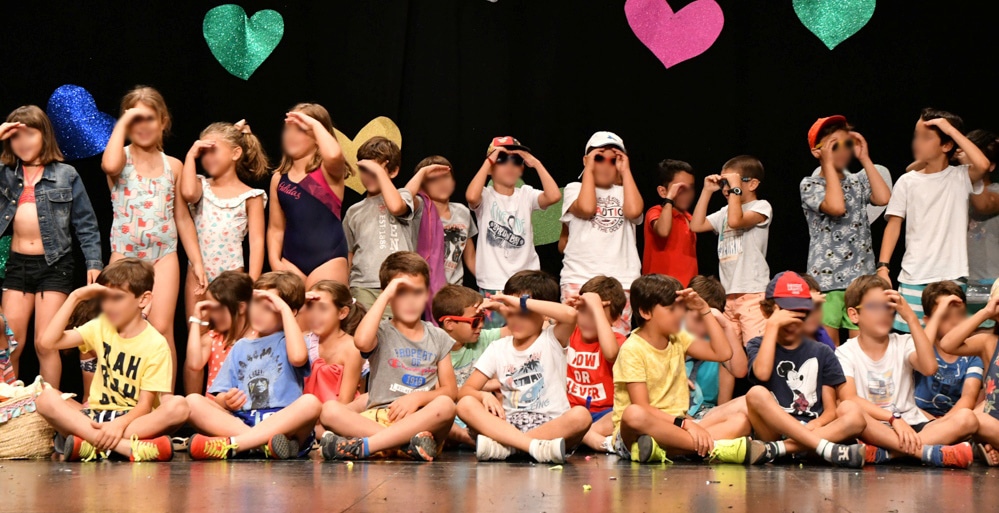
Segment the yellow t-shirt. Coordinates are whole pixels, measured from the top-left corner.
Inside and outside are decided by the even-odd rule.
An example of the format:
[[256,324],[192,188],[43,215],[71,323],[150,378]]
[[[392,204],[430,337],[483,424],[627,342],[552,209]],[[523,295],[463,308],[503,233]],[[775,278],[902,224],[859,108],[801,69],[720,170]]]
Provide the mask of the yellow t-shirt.
[[670,342],[664,350],[658,350],[639,335],[639,330],[635,330],[621,347],[613,368],[614,390],[614,409],[612,418],[616,432],[619,428],[621,417],[625,408],[632,404],[627,387],[628,383],[644,382],[647,386],[650,405],[668,414],[675,416],[684,416],[689,407],[689,389],[687,383],[685,363],[685,353],[695,338],[685,331],[670,336]]
[[126,339],[121,337],[113,324],[103,314],[75,329],[84,338],[80,349],[83,353],[92,350],[97,352],[97,371],[90,391],[89,408],[96,410],[127,411],[137,406],[140,391],[160,393],[172,393],[171,384],[173,372],[171,354],[166,340],[157,330],[147,323],[146,328],[137,336]]

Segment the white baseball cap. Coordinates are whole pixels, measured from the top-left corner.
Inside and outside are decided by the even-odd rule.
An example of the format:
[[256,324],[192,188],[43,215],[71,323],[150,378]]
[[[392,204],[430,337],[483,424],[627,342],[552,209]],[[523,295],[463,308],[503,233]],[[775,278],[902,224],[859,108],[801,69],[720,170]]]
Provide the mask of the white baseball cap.
[[612,132],[606,131],[598,131],[593,134],[588,141],[585,148],[584,155],[588,154],[592,149],[597,148],[613,146],[626,153],[628,152],[625,148],[623,140],[619,136]]

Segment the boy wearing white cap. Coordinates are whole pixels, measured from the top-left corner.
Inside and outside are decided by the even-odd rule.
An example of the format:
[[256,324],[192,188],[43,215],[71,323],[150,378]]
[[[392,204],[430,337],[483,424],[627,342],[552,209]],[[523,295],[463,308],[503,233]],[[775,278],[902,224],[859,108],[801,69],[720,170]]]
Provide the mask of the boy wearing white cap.
[[[558,248],[564,253],[561,287],[562,301],[577,297],[582,284],[599,275],[613,276],[620,281],[627,295],[632,281],[641,275],[641,265],[636,244],[635,227],[642,222],[644,205],[631,171],[628,157],[622,138],[611,132],[601,131],[593,134],[586,145],[583,160],[584,168],[579,181],[565,186],[562,211],[563,235]],[[631,331],[631,309],[629,301],[614,327],[615,331],[625,335]]]

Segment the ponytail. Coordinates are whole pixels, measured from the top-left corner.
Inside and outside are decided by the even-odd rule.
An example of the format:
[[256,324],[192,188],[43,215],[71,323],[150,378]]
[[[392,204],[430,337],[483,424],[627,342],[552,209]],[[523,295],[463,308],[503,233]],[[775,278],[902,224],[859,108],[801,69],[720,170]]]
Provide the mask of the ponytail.
[[236,164],[236,171],[239,178],[245,182],[255,183],[262,181],[267,177],[269,164],[268,158],[259,139],[250,131],[250,127],[243,119],[236,123],[218,122],[211,124],[201,132],[202,139],[208,134],[217,134],[232,146],[242,148],[242,157]]
[[357,302],[352,296],[349,288],[345,285],[336,281],[330,280],[323,280],[316,283],[310,290],[316,292],[327,292],[331,297],[334,305],[338,311],[344,308],[349,308],[347,316],[340,323],[340,328],[346,333],[353,336],[359,324],[364,316],[367,312],[367,308],[362,304]]

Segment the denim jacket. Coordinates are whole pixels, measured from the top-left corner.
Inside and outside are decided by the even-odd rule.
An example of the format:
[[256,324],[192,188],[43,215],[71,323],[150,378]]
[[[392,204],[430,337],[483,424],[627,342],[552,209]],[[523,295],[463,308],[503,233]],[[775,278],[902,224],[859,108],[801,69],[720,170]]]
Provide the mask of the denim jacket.
[[[101,270],[103,265],[99,227],[92,205],[77,171],[72,166],[59,162],[53,162],[45,166],[43,173],[35,188],[35,200],[46,263],[52,265],[72,250],[72,236],[70,229],[74,230],[82,248],[88,270]],[[0,233],[6,232],[14,217],[23,188],[23,167],[12,168],[4,165],[0,167]]]

